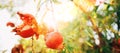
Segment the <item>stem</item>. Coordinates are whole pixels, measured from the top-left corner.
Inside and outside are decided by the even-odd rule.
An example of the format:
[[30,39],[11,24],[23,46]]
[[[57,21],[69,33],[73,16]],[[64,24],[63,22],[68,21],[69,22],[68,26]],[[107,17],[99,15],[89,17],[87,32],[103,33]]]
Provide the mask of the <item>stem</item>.
[[31,39],[32,39],[32,53],[34,53],[34,45],[33,44],[34,42],[33,35]]
[[45,17],[49,10],[47,6],[47,2],[45,5],[46,9],[43,15],[42,16],[40,21],[42,22],[40,23],[45,23],[43,22]]
[[100,42],[99,47],[103,44],[102,38],[102,34],[99,30],[99,29],[96,24],[94,20],[95,19],[91,19],[93,18],[89,15],[88,11],[87,13],[85,9],[84,10],[82,6],[77,3],[73,1],[76,6],[82,11],[83,11],[83,14],[84,12],[87,16],[87,17],[91,22],[93,26],[93,31],[94,29],[95,33],[96,31],[99,37]]

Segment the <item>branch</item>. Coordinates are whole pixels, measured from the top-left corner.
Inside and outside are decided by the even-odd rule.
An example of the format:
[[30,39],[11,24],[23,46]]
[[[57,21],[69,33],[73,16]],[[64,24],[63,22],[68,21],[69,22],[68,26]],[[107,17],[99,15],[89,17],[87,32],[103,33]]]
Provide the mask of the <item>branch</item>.
[[93,28],[94,31],[97,32],[97,33],[99,37],[100,43],[99,48],[103,43],[102,38],[102,34],[96,24],[94,20],[95,19],[91,19],[93,18],[89,15],[88,11],[87,13],[85,9],[83,9],[82,5],[80,5],[74,1],[73,1],[76,6],[84,13],[86,14],[88,19],[91,21]]

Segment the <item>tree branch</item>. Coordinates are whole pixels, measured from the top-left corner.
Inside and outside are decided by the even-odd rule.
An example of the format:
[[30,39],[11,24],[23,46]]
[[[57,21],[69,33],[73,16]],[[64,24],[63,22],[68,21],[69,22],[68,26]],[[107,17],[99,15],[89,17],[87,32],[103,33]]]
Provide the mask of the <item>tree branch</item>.
[[84,13],[88,16],[87,17],[91,22],[93,26],[93,31],[94,29],[95,33],[96,31],[99,37],[100,42],[99,47],[103,44],[102,38],[102,34],[99,30],[99,29],[96,24],[94,20],[95,19],[91,19],[93,18],[89,15],[88,11],[87,13],[86,10],[81,6],[83,5],[79,5],[77,2],[73,1],[76,6]]

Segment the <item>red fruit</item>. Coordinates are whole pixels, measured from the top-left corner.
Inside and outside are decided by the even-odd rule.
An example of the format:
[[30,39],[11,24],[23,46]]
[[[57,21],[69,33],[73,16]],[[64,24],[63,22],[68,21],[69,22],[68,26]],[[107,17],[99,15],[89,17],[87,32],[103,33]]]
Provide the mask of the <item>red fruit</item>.
[[25,24],[29,24],[29,25],[33,24],[37,24],[37,21],[36,21],[34,16],[31,14],[27,14],[26,12],[26,14],[21,12],[17,12],[17,13],[20,17],[20,18],[24,23]]
[[21,44],[17,44],[19,45],[16,45],[12,48],[11,53],[24,53],[24,50],[22,45]]
[[22,37],[25,38],[27,38],[32,36],[36,33],[32,30],[34,29],[29,26],[26,26],[20,30],[19,29],[16,33]]
[[6,25],[11,27],[15,27],[14,23],[10,22],[9,21]]
[[[29,32],[30,36],[31,36],[31,33],[33,35],[33,33],[35,33],[37,40],[39,36],[39,33],[38,33],[38,24],[34,16],[32,14],[22,13],[22,12],[17,12],[17,13],[20,16],[20,18],[23,21],[23,24],[22,25],[20,25],[20,27],[17,28],[24,28],[24,26],[28,25],[33,28],[28,30],[25,30],[25,32]],[[19,33],[22,35],[22,34],[28,34],[28,33],[24,33],[24,32]],[[33,31],[35,31],[33,32]],[[29,31],[30,31],[30,32]],[[28,36],[27,37],[28,37]]]
[[46,46],[49,48],[54,49],[63,49],[63,39],[62,35],[58,32],[52,32],[48,34],[49,35],[45,37],[46,41],[45,39],[46,42]]
[[120,45],[120,37],[118,40],[118,44]]

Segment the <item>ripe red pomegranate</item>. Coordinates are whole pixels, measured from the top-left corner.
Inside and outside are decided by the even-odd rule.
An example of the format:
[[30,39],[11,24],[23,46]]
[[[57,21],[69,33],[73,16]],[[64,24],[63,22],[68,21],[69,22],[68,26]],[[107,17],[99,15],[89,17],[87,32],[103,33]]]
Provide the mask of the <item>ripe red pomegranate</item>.
[[[15,27],[12,31],[15,32],[17,32],[15,33],[24,38],[28,38],[34,35],[35,33],[37,40],[39,36],[38,31],[38,25],[36,20],[34,16],[31,14],[19,12],[16,13],[18,14],[20,18],[23,22],[21,25]],[[14,24],[11,23],[6,24],[9,26],[10,24],[10,26]]]
[[26,24],[29,25],[33,25],[37,26],[37,22],[34,16],[31,14],[19,12],[17,12],[17,13],[22,21],[23,21],[23,24],[26,25]]
[[52,32],[48,34],[45,38],[46,45],[48,48],[55,49],[63,49],[63,39],[62,35],[58,32]]
[[118,40],[118,44],[120,45],[120,37]]
[[17,45],[16,45],[12,48],[11,53],[24,53],[24,50],[23,45],[19,44]]
[[34,29],[29,26],[23,26],[25,27],[19,30],[19,28],[16,28],[16,34],[20,35],[22,38],[27,38],[32,36],[36,33],[32,30]]

